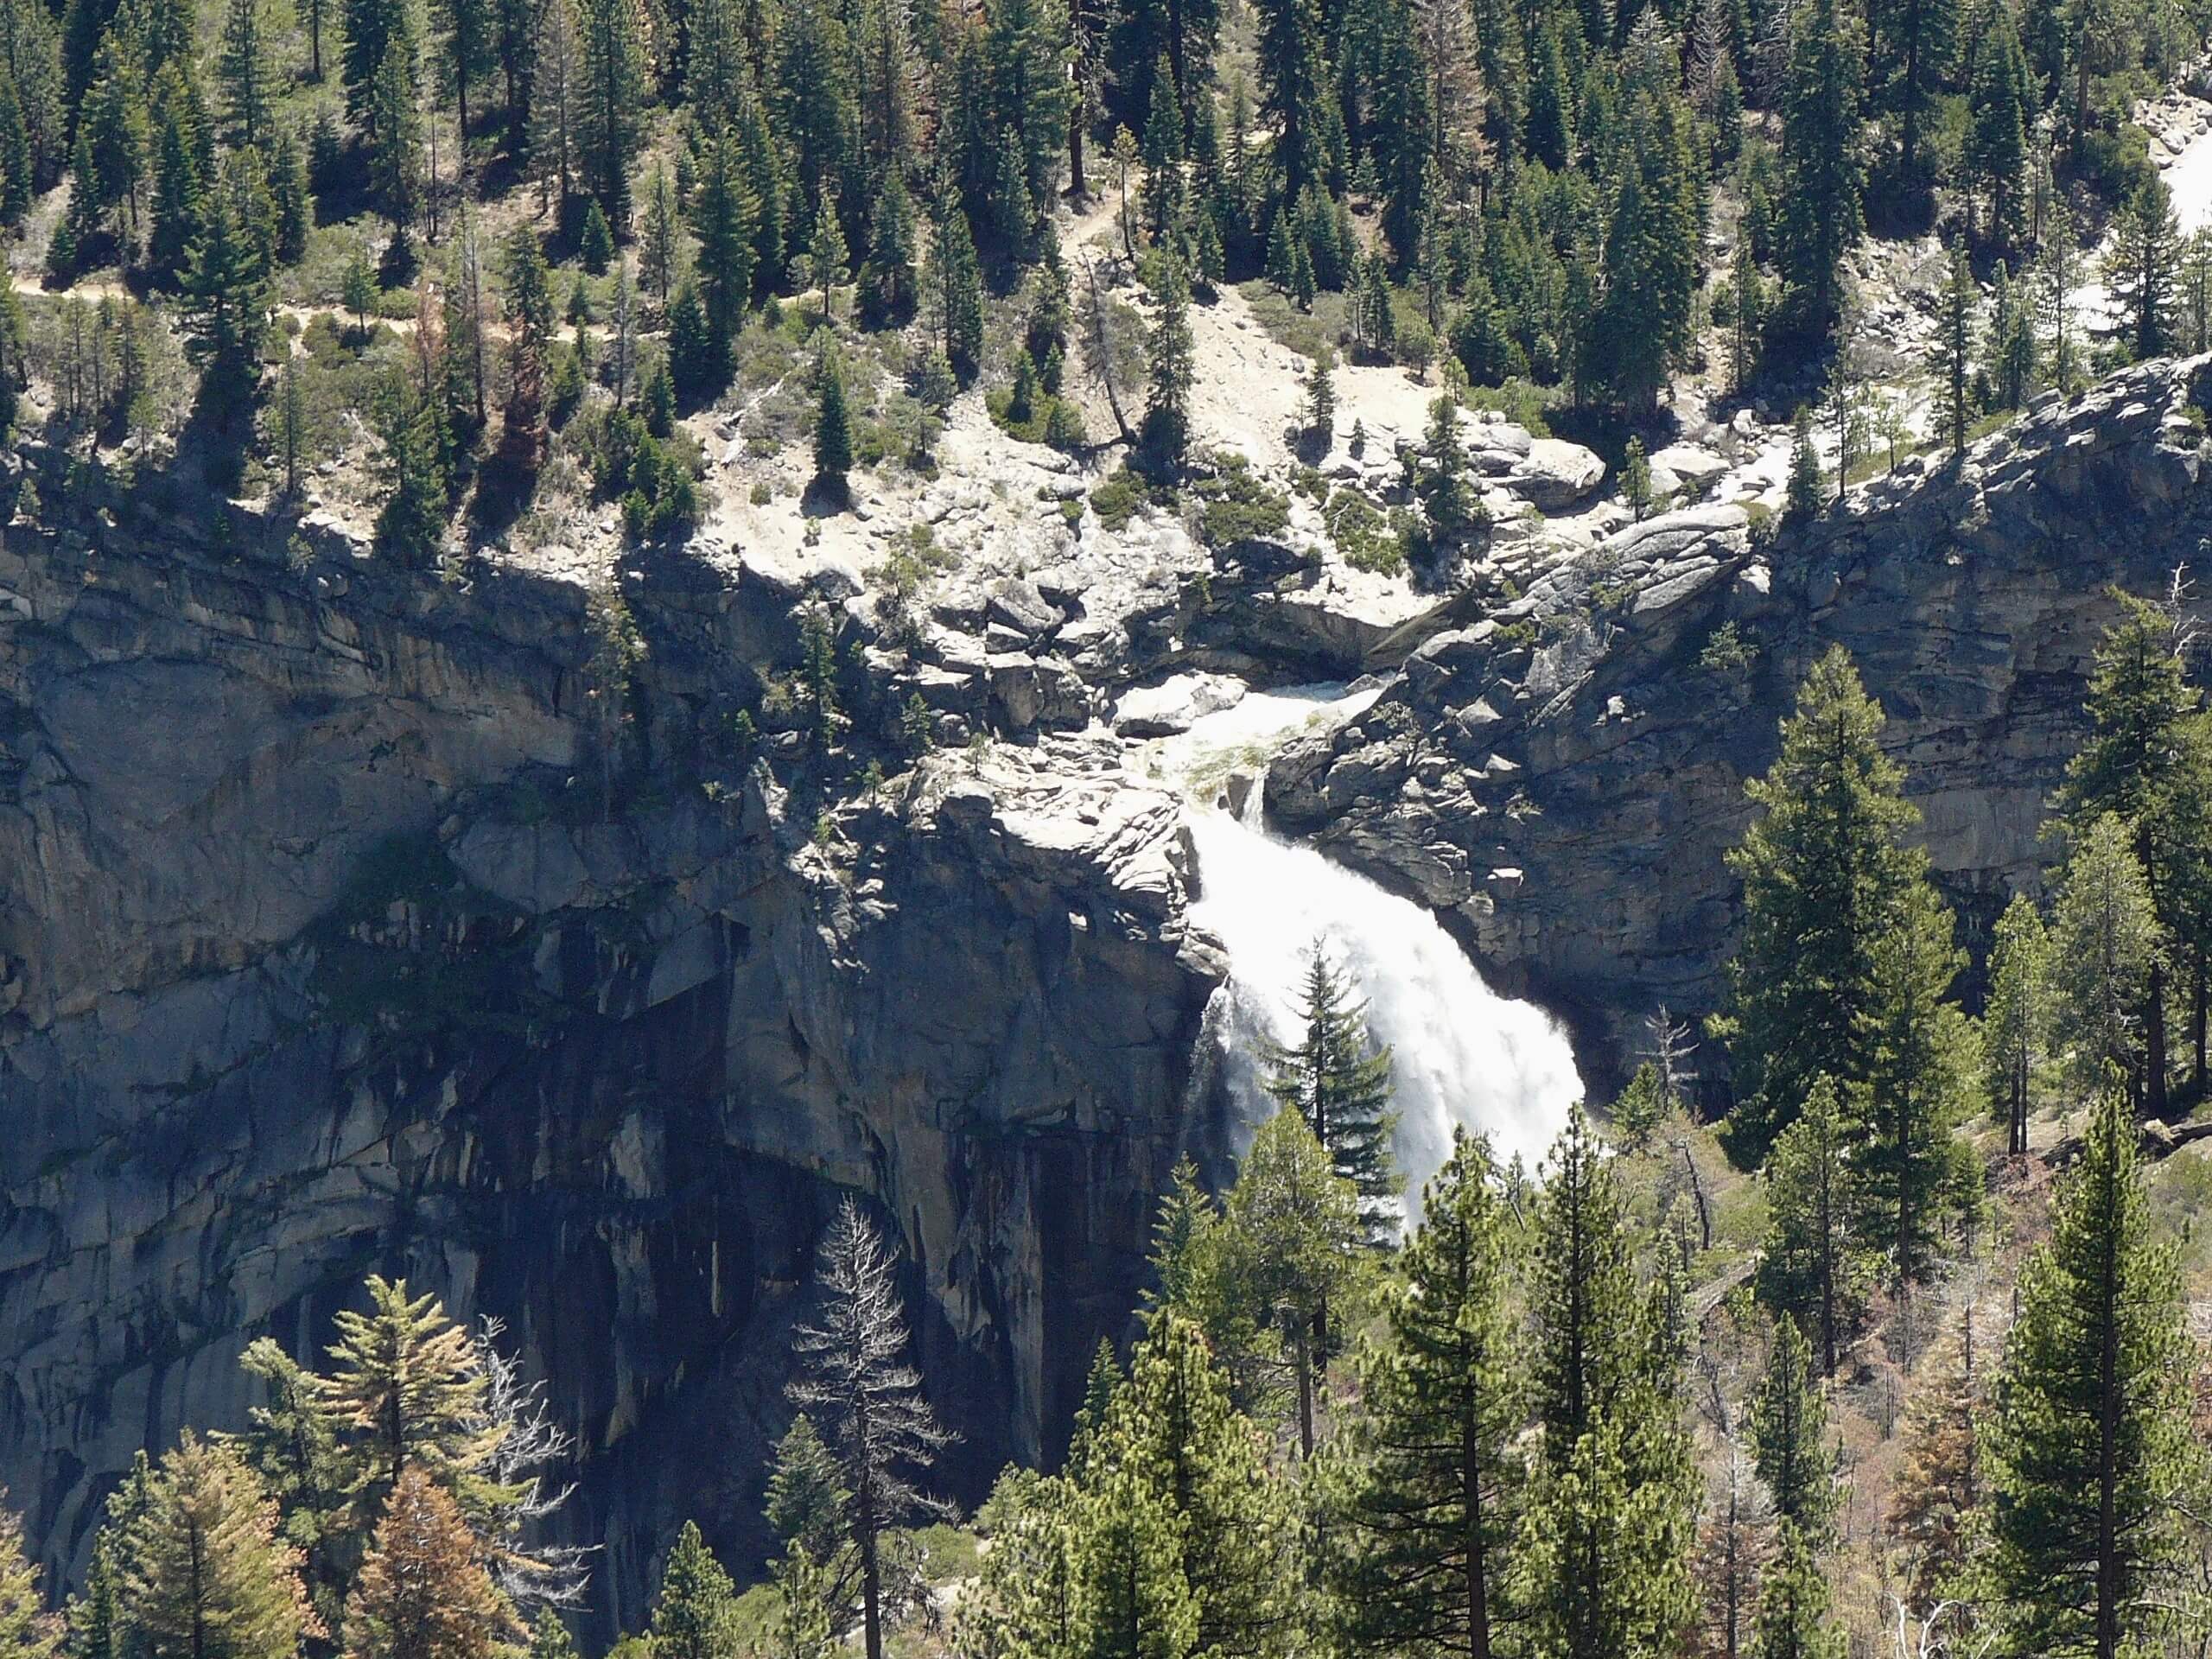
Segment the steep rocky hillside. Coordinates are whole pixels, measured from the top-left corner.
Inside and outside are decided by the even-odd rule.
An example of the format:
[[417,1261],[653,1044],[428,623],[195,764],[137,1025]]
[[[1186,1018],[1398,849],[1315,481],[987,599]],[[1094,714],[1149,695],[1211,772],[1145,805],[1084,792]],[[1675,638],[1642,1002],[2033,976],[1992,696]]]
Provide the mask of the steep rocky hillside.
[[[1094,1338],[1121,1329],[1136,1292],[1153,1200],[1178,1154],[1217,1152],[1228,1128],[1192,1058],[1226,957],[1185,918],[1198,882],[1180,798],[1140,774],[1141,744],[1261,683],[1381,672],[1381,696],[1343,732],[1294,744],[1267,785],[1278,822],[1446,914],[1494,972],[1576,1017],[1591,1076],[1653,1001],[1707,1007],[1731,922],[1721,853],[1743,823],[1742,779],[1770,758],[1777,710],[1817,645],[1843,639],[1887,701],[1936,861],[1975,918],[2035,868],[2038,806],[2076,735],[2082,674],[2113,583],[2160,588],[2204,532],[2193,366],[2158,363],[2038,410],[1953,467],[1915,463],[1771,540],[1738,505],[1693,507],[1640,524],[1516,522],[1471,583],[1448,596],[1362,577],[1312,530],[1307,507],[1209,537],[1148,508],[1110,531],[1036,447],[1001,443],[995,491],[947,477],[915,517],[961,551],[897,582],[862,556],[715,541],[632,556],[608,586],[527,559],[479,558],[444,574],[399,572],[327,524],[281,542],[257,513],[143,486],[106,493],[35,444],[13,456],[62,507],[9,524],[0,546],[0,864],[16,874],[1,903],[0,1327],[20,1337],[0,1387],[0,1473],[57,1566],[82,1547],[99,1497],[137,1447],[245,1411],[237,1351],[262,1331],[307,1351],[366,1268],[413,1271],[463,1309],[504,1316],[585,1445],[575,1531],[608,1544],[605,1618],[635,1624],[651,1558],[679,1513],[700,1512],[744,1560],[809,1249],[836,1187],[877,1198],[914,1262],[926,1373],[965,1438],[964,1488],[1063,1431]],[[819,602],[837,622],[840,696],[863,774],[810,760],[798,617]],[[1548,457],[1518,429],[1464,416],[1500,492],[1529,493]],[[918,696],[939,746],[915,761],[899,745]],[[1707,652],[1726,623],[1747,651]]]
[[1734,891],[1722,859],[1751,817],[1742,785],[1773,759],[1778,717],[1812,660],[1834,641],[1849,646],[1891,718],[1887,734],[1923,816],[1923,836],[1975,950],[2010,892],[2037,887],[2050,851],[2037,845],[2048,798],[2081,737],[2082,679],[2116,587],[2148,594],[2208,572],[2198,364],[2157,363],[2121,373],[2082,397],[2050,397],[1956,462],[1915,459],[1770,541],[1737,507],[1692,508],[1647,520],[1548,569],[1511,602],[1425,641],[1376,703],[1340,733],[1295,746],[1269,773],[1270,809],[1342,859],[1454,916],[1478,954],[1507,983],[1573,1016],[1599,1068],[1616,1066],[1656,1003],[1692,1014],[1716,1005]]

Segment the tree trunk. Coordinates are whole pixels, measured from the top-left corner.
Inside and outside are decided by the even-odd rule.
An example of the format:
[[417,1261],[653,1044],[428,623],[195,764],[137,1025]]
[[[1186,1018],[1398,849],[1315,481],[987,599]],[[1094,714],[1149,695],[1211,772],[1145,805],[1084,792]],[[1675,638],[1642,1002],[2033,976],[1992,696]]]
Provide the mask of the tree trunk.
[[[2117,1236],[2112,1225],[2101,1229],[2099,1321],[2098,1526],[2095,1570],[2095,1649],[2097,1659],[2115,1659],[2120,1644],[2120,1567],[2117,1535],[2118,1421]],[[2114,1175],[2107,1165],[2102,1175],[2108,1187]],[[2111,1194],[2107,1192],[2105,1215],[2112,1215]]]
[[1299,1351],[1294,1362],[1297,1382],[1299,1424],[1301,1459],[1310,1460],[1314,1450],[1313,1372],[1317,1360],[1308,1348],[1306,1338],[1301,1336],[1297,1344]]
[[1467,1607],[1469,1659],[1490,1659],[1491,1651],[1480,1468],[1480,1435],[1477,1414],[1471,1401],[1462,1416],[1461,1474],[1466,1528],[1465,1577]]
[[2152,1116],[2164,1119],[2170,1109],[2167,1080],[2168,1047],[2165,1009],[2166,975],[2163,963],[2153,962],[2144,1018],[2145,1032],[2145,1109]]
[[863,1482],[855,1514],[855,1541],[861,1553],[862,1573],[863,1618],[866,1659],[882,1659],[881,1580],[878,1533],[870,1483]]
[[2208,963],[2205,945],[2201,938],[2194,945],[2192,954],[2192,1030],[2195,1091],[2199,1102],[2205,1096],[2208,1077]]

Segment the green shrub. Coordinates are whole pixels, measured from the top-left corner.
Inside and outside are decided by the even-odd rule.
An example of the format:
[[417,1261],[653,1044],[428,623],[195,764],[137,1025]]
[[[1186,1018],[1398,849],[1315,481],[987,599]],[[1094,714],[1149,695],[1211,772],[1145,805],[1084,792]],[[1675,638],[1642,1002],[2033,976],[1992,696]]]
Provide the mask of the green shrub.
[[1091,491],[1089,500],[1104,528],[1116,532],[1124,530],[1145,502],[1145,494],[1141,485],[1125,466]]
[[1198,502],[1198,537],[1209,547],[1219,548],[1243,541],[1279,537],[1289,525],[1289,499],[1254,474],[1243,456],[1232,453],[1217,457],[1214,472],[1192,483],[1188,492]]

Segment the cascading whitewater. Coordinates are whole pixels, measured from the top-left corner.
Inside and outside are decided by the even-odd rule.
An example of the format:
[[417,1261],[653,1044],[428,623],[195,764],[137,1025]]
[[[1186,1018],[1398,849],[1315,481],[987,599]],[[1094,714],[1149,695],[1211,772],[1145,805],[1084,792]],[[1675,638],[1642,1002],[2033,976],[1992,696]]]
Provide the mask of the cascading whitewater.
[[1371,1035],[1391,1048],[1400,1122],[1395,1147],[1411,1213],[1417,1215],[1420,1187],[1447,1157],[1455,1124],[1486,1134],[1501,1163],[1520,1155],[1533,1173],[1582,1089],[1565,1034],[1535,1006],[1497,995],[1431,912],[1304,847],[1281,842],[1219,810],[1193,809],[1190,821],[1198,854],[1201,892],[1192,918],[1226,945],[1231,965],[1226,1002],[1214,1025],[1230,1096],[1252,1124],[1274,1110],[1265,1091],[1259,1039],[1293,1039],[1307,959],[1318,939],[1324,942],[1367,1002]]

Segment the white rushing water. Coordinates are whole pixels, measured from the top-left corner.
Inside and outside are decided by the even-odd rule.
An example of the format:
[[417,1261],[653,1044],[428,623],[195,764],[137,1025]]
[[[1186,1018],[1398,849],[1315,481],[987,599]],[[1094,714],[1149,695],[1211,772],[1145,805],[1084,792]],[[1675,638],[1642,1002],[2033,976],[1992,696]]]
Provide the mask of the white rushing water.
[[[1566,1035],[1535,1006],[1497,995],[1432,913],[1304,846],[1282,842],[1211,806],[1194,803],[1191,816],[1202,890],[1192,918],[1228,947],[1232,975],[1212,1025],[1223,1046],[1226,1083],[1244,1118],[1255,1125],[1272,1110],[1256,1052],[1262,1034],[1281,1042],[1294,1037],[1308,953],[1322,941],[1367,1002],[1371,1035],[1391,1049],[1400,1122],[1395,1151],[1415,1215],[1421,1187],[1447,1156],[1455,1124],[1486,1134],[1501,1162],[1520,1156],[1534,1172],[1582,1090]],[[1185,778],[1201,778],[1225,743],[1247,752],[1313,718],[1343,719],[1371,698],[1344,699],[1338,686],[1249,696],[1236,707],[1201,721],[1163,753]]]

